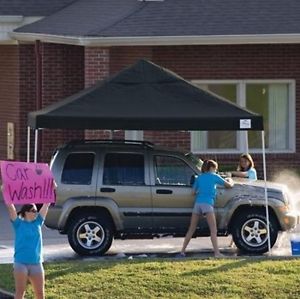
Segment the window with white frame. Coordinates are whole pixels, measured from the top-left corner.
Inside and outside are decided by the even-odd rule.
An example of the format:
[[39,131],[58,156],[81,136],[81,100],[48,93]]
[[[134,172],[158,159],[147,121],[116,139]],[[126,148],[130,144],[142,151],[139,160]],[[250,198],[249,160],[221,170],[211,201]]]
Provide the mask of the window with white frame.
[[143,131],[139,130],[140,131],[134,130],[125,130],[125,139],[128,140],[143,140]]
[[[295,84],[293,80],[263,80],[261,81],[251,80],[241,81],[194,81],[193,83],[204,89],[208,90],[224,98],[263,116],[264,124],[266,148],[268,152],[291,152],[295,150]],[[194,152],[226,152],[230,153],[235,152],[245,152],[248,145],[251,152],[256,152],[261,150],[261,135],[259,131],[249,131],[248,133],[244,131],[235,132],[231,131],[193,131],[191,134],[191,150]]]

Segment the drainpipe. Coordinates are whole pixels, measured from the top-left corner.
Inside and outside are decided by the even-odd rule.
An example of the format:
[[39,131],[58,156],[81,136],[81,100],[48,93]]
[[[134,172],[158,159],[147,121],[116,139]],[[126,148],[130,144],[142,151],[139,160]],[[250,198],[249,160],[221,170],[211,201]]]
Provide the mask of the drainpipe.
[[[36,68],[36,102],[35,109],[38,110],[42,108],[42,61],[41,46],[41,42],[38,40],[36,40],[35,43],[35,48]],[[42,132],[40,132],[37,147],[38,145],[38,153],[40,153],[42,149]]]

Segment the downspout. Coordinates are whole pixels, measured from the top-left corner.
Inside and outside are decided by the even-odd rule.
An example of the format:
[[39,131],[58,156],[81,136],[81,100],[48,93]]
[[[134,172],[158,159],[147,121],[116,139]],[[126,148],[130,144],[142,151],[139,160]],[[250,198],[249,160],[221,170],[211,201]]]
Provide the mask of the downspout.
[[[41,48],[41,44],[40,40],[36,40],[35,43],[35,48],[36,68],[36,102],[35,109],[39,111],[42,107],[42,59]],[[42,132],[40,132],[37,146],[39,150],[38,151],[39,154],[42,150]],[[39,156],[38,159],[36,160],[39,160]]]

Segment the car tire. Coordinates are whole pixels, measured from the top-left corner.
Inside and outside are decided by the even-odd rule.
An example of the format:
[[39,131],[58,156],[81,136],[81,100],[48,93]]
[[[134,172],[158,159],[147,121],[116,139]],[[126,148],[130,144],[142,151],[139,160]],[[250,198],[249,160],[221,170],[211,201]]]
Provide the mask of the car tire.
[[79,215],[70,223],[68,231],[68,240],[70,245],[74,251],[80,255],[88,255],[93,256],[98,255],[103,255],[111,246],[113,239],[113,225],[111,219],[106,215],[101,216],[89,215]]
[[[267,228],[267,223],[265,213],[257,210],[254,210],[249,212],[242,212],[235,217],[232,227],[231,231],[234,242],[237,247],[243,252],[251,254],[262,254],[268,251]],[[269,215],[270,241],[272,248],[275,243],[277,239],[278,233],[278,228],[276,220],[273,215]]]

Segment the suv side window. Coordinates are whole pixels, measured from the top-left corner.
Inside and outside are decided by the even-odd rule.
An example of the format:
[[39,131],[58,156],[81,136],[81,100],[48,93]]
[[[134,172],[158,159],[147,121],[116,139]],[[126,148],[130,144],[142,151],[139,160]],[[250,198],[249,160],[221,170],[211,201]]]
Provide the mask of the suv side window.
[[162,156],[156,155],[154,159],[156,170],[156,185],[169,185],[186,186],[190,186],[191,178],[195,173],[184,161],[178,158],[170,156]]
[[94,163],[95,155],[92,153],[73,153],[69,154],[65,162],[62,174],[61,181],[62,183],[67,184],[90,185],[92,180],[93,167]]
[[144,164],[144,157],[142,154],[120,153],[110,153],[105,155],[103,178],[103,185],[145,185]]

